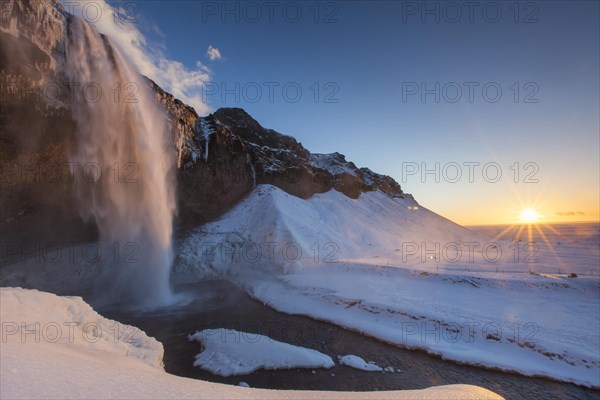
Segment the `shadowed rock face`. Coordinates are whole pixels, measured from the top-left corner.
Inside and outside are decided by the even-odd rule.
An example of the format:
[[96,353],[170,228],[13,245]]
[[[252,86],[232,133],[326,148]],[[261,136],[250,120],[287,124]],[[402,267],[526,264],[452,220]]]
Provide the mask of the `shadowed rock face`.
[[352,198],[357,198],[362,192],[380,190],[391,196],[405,196],[400,187],[392,178],[375,173],[367,168],[358,168],[351,162],[346,161],[345,156],[339,153],[325,154],[312,154],[291,136],[281,134],[273,130],[264,128],[241,108],[221,108],[210,116],[218,121],[243,140],[246,145],[256,172],[256,182],[273,184],[293,195],[304,198],[309,198],[316,193],[325,192],[333,188]]
[[[85,224],[76,211],[72,189],[84,172],[69,164],[67,153],[75,145],[74,124],[71,116],[69,87],[60,69],[65,57],[64,44],[69,31],[69,15],[57,0],[3,0],[1,27],[0,66],[0,161],[1,171],[0,194],[0,232],[4,242],[9,240],[11,245],[27,241],[39,243],[93,240],[97,234],[94,225]],[[178,175],[178,226],[185,228],[198,225],[217,218],[235,205],[257,184],[266,183],[273,184],[293,195],[303,198],[334,189],[356,199],[364,191],[380,190],[391,196],[405,197],[400,187],[392,178],[374,173],[366,168],[358,168],[341,154],[312,154],[294,138],[263,127],[241,108],[223,108],[205,117],[199,117],[195,111],[148,79],[157,99],[167,110],[174,151],[177,155]],[[11,262],[10,257],[3,253],[1,263]],[[57,84],[62,90],[49,90],[52,84]]]
[[[0,234],[2,241],[0,260],[2,264],[10,262],[14,255],[14,247],[27,241],[29,251],[55,243],[80,242],[92,239],[96,236],[95,226],[84,223],[78,214],[72,189],[74,182],[70,174],[67,153],[73,138],[74,124],[68,106],[68,100],[56,92],[43,94],[43,89],[48,82],[60,82],[55,69],[57,59],[64,57],[65,15],[61,5],[54,1],[2,1],[2,13],[0,39]],[[50,97],[54,100],[50,103],[46,100]]]

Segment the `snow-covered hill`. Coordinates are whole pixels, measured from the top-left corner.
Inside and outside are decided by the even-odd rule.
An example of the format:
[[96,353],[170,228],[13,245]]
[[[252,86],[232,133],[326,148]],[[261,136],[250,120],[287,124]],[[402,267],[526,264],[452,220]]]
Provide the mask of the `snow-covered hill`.
[[[513,261],[513,253],[506,253],[511,243],[498,242],[460,226],[420,206],[410,198],[395,198],[378,191],[362,193],[358,199],[352,199],[334,190],[304,200],[288,194],[273,186],[259,185],[249,196],[219,220],[201,227],[186,237],[180,245],[173,279],[180,283],[215,277],[229,277],[256,298],[280,311],[325,320],[394,344],[423,350],[459,362],[513,371],[532,376],[544,376],[594,387],[600,387],[599,330],[600,291],[596,275],[580,276],[575,279],[565,274],[544,274],[530,272],[533,264]],[[560,248],[540,252],[535,267],[541,270],[567,264],[576,249],[581,265],[597,265],[597,251],[589,251],[563,243]],[[495,256],[504,247],[505,255],[496,261]]]
[[[293,196],[274,186],[268,185],[258,185],[250,195],[219,220],[202,226],[188,236],[181,245],[175,271],[175,279],[180,282],[233,272],[233,268],[254,268],[284,272],[300,268],[310,268],[317,265],[340,262],[357,262],[383,265],[408,263],[409,257],[405,253],[409,250],[414,253],[414,246],[433,248],[436,243],[486,242],[487,238],[454,223],[420,206],[410,198],[391,197],[379,191],[362,193],[358,199],[352,199],[335,190],[315,195],[306,200]],[[413,262],[414,254],[409,259]]]

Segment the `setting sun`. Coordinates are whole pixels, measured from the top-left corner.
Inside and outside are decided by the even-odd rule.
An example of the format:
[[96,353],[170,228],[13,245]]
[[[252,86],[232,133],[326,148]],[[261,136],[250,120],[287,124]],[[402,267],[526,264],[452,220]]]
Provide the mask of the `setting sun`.
[[525,223],[532,223],[536,222],[540,219],[541,215],[535,210],[531,208],[527,208],[522,211],[520,215],[520,220]]

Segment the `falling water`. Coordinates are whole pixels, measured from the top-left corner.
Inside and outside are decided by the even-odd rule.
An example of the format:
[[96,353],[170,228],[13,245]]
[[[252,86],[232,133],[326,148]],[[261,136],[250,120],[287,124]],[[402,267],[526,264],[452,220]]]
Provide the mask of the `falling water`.
[[172,222],[175,209],[175,154],[169,142],[165,111],[158,104],[154,95],[134,66],[107,37],[101,35],[85,21],[76,17],[70,19],[66,55],[65,73],[73,89],[73,114],[76,125],[75,146],[70,155],[70,161],[83,170],[94,183],[86,182],[74,186],[82,217],[95,222],[99,229],[103,274],[95,283],[97,294],[101,295],[101,302],[115,302],[140,308],[152,308],[169,303],[171,299],[169,276],[172,259]]

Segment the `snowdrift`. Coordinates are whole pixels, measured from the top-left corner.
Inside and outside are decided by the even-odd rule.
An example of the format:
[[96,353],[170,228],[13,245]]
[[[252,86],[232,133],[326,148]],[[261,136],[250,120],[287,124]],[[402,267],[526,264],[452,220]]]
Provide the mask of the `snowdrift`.
[[17,288],[0,288],[1,298],[0,306],[2,318],[2,344],[30,345],[36,348],[43,348],[45,344],[51,344],[54,349],[76,349],[82,353],[93,352],[100,352],[104,354],[125,356],[142,362],[158,370],[163,370],[163,356],[164,352],[162,344],[135,327],[102,317],[80,297],[63,297],[49,293]]

